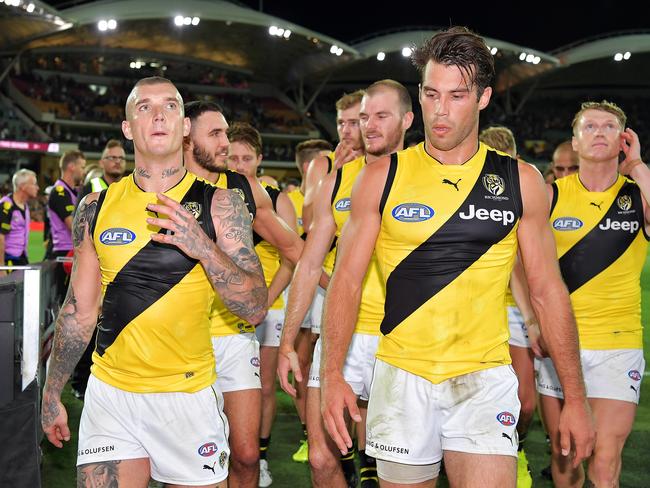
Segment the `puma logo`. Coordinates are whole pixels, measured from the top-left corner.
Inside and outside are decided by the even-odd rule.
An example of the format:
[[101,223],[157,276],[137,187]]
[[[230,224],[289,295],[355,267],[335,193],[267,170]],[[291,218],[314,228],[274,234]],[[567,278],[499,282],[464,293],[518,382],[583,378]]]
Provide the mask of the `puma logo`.
[[600,203],[590,202],[590,205],[593,206],[597,207],[600,211],[601,210],[601,206],[603,202],[601,201]]
[[463,178],[459,178],[455,183],[450,180],[445,178],[442,181],[443,184],[447,184],[452,186],[458,191],[459,191],[458,184],[462,179]]
[[632,385],[630,385],[630,388],[638,394],[638,392],[637,388],[636,388]]
[[211,470],[215,475],[215,470],[216,460],[211,467],[210,465],[204,464],[202,469],[207,470]]
[[505,438],[506,438],[511,442],[511,446],[513,443],[512,438],[505,433],[502,433],[502,437]]

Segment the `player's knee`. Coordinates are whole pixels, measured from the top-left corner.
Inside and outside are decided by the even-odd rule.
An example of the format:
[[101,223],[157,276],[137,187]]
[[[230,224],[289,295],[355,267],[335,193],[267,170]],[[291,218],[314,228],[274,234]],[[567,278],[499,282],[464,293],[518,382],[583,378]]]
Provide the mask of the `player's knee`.
[[620,453],[615,449],[602,450],[602,449],[595,452],[590,462],[590,476],[597,478],[592,480],[597,486],[616,486],[616,477],[618,470],[618,466],[621,461],[620,458]]
[[267,402],[275,399],[275,379],[276,378],[272,377],[272,381],[269,381],[262,383],[261,391],[263,400],[263,402]]
[[313,474],[325,474],[336,470],[340,463],[339,459],[324,445],[312,445],[315,443],[310,443],[309,448],[309,461]]
[[259,460],[259,449],[256,443],[245,443],[239,446],[231,445],[231,454],[230,459],[232,467],[236,470],[245,469],[258,466]]

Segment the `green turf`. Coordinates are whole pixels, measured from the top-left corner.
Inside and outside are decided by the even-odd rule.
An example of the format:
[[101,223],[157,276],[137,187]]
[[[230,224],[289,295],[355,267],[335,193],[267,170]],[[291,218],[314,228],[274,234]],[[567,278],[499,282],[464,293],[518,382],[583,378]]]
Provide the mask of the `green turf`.
[[[268,455],[269,464],[274,480],[273,486],[280,488],[285,487],[298,488],[310,486],[308,466],[291,461],[291,454],[297,449],[301,433],[300,424],[289,397],[278,390],[278,416],[272,432],[272,440]],[[650,466],[647,448],[650,444],[650,395],[648,381],[649,376],[644,376],[640,402],[633,431],[628,439],[623,456],[623,468],[620,487],[650,487]],[[72,440],[61,450],[54,448],[46,442],[43,443],[43,488],[67,488],[75,486],[75,463],[78,421],[82,404],[70,394],[67,387],[62,398],[69,411]],[[539,421],[535,419],[527,443],[527,452],[533,474],[534,486],[541,488],[552,487],[552,483],[541,478],[539,472],[549,461],[546,445]],[[642,276],[642,311],[643,323],[647,325],[650,312],[650,259],[646,263]],[[644,349],[649,351],[650,341],[650,334],[646,333],[644,337]],[[443,488],[448,485],[442,479],[438,486]],[[30,257],[35,256],[30,246]]]

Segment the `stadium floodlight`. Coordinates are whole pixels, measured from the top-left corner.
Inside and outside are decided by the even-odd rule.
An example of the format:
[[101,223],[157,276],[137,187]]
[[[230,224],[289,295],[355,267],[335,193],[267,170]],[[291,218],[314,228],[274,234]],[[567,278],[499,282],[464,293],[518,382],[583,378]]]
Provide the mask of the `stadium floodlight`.
[[178,15],[174,17],[174,22],[176,26],[182,26],[183,24],[184,19],[183,16],[179,15]]
[[198,25],[200,21],[200,18],[196,16],[192,18],[191,23],[194,26]]
[[97,25],[98,29],[103,32],[107,30],[108,30],[108,25],[107,21],[102,19],[102,20],[99,21]]
[[282,37],[284,34],[284,29],[282,28],[278,28],[276,34],[278,37]]
[[540,63],[541,59],[539,56],[535,56],[532,61],[532,63],[536,65]]
[[277,26],[273,25],[269,27],[269,34],[275,36],[277,33]]
[[291,35],[291,30],[287,29],[284,32],[283,37],[288,40]]
[[108,29],[113,30],[115,30],[117,26],[117,23],[115,19],[110,19],[107,21],[107,25]]
[[191,23],[192,19],[189,17],[184,17],[183,22],[184,25],[191,25]]
[[379,61],[383,61],[385,59],[386,55],[384,52],[378,52],[377,55],[377,60]]
[[525,61],[531,63],[532,63],[535,56],[533,55],[535,54],[527,54],[526,58],[525,56]]
[[336,54],[338,50],[338,46],[336,45],[332,45],[330,49],[330,53],[332,54]]
[[409,47],[404,47],[402,50],[402,55],[405,57],[410,57],[412,53],[412,49]]
[[619,61],[623,60],[623,54],[621,53],[616,53],[614,57],[615,62],[616,61]]
[[628,51],[623,54],[623,59],[626,60],[630,59],[631,55],[631,52]]
[[336,53],[337,56],[341,56],[343,53],[343,48],[341,48],[339,47]]
[[519,56],[519,60],[522,61],[524,61],[526,58],[527,54],[524,52],[522,52]]
[[491,54],[494,56],[498,52],[498,48],[496,47],[492,47],[490,50]]
[[135,69],[136,65],[135,66],[135,62],[131,61],[129,65],[129,66],[131,69]]
[[27,5],[26,10],[28,13],[32,13],[35,9],[35,5],[32,3],[31,3]]

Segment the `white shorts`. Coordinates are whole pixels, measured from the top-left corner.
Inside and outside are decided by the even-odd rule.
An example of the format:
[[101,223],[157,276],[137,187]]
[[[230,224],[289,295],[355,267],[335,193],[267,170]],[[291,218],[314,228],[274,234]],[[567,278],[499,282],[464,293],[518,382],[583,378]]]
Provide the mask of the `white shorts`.
[[510,328],[510,336],[509,343],[510,345],[524,348],[531,348],[530,344],[527,329],[522,316],[518,308],[511,306],[507,307],[509,330]]
[[411,465],[425,465],[439,462],[446,450],[478,454],[517,456],[518,439],[516,427],[521,404],[517,396],[518,382],[511,365],[499,366],[456,377],[437,384],[377,359],[368,408],[366,453],[377,459]]
[[[641,384],[645,367],[645,362],[642,349],[592,350],[585,349],[580,351],[581,362],[587,397],[592,398],[602,398],[626,401],[638,404]],[[535,359],[535,367],[537,378],[537,390],[540,394],[557,398],[564,398],[561,385],[552,361],[549,357],[541,359]]]
[[217,389],[223,393],[251,389],[261,389],[259,350],[259,344],[254,333],[244,333],[225,336],[212,337],[212,341],[216,364],[217,379],[215,385]]
[[268,311],[267,315],[262,322],[256,328],[255,334],[260,346],[279,347],[283,324],[284,323],[285,313],[284,309],[273,309]]
[[318,285],[312,303],[301,325],[302,328],[310,328],[312,333],[316,334],[320,334],[320,330],[325,296],[325,290]]
[[77,465],[110,461],[149,458],[152,478],[163,483],[196,486],[217,483],[227,478],[229,453],[228,440],[228,424],[223,411],[223,397],[211,386],[194,393],[173,392],[169,393],[133,393],[116,388],[91,375],[88,384],[79,429],[78,454]]
[[[343,368],[343,375],[345,380],[351,387],[355,394],[359,396],[362,400],[368,400],[370,391],[375,360],[375,356],[379,340],[379,336],[367,334],[354,333],[348,351]],[[320,388],[320,367],[322,350],[320,336],[315,345],[312,362],[309,374],[308,387]]]

